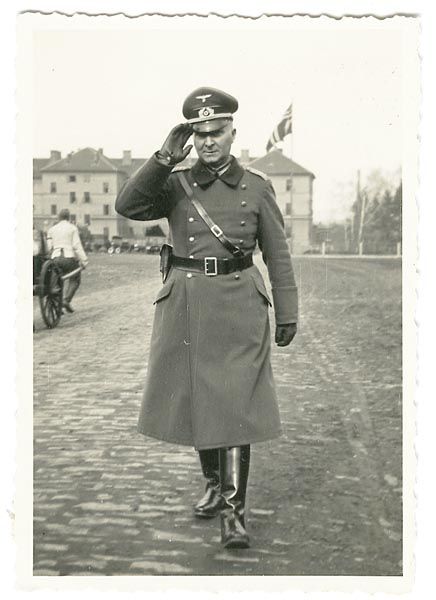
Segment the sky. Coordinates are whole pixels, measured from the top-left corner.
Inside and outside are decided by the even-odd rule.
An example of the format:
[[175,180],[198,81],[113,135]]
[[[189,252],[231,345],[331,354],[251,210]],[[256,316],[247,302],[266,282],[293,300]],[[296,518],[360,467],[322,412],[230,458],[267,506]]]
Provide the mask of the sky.
[[293,103],[293,134],[283,142],[284,153],[315,174],[313,207],[315,222],[346,218],[353,200],[357,171],[361,170],[363,183],[372,169],[380,169],[390,177],[399,172],[402,156],[403,80],[401,32],[391,28],[335,29],[307,26],[303,28],[255,26],[243,19],[229,28],[204,26],[200,29],[180,20],[169,19],[171,26],[152,26],[149,20],[129,31],[120,28],[87,30],[37,31],[34,35],[33,71],[33,157],[47,157],[51,149],[61,150],[63,154],[88,146],[103,149],[106,156],[119,158],[124,150],[131,149],[133,156],[148,157],[161,146],[169,130],[183,119],[181,108],[185,97],[195,88],[205,85],[221,88],[239,99],[239,109],[235,116],[237,135],[232,151],[237,157],[242,149],[248,149],[253,157],[265,154],[267,140],[289,104]]

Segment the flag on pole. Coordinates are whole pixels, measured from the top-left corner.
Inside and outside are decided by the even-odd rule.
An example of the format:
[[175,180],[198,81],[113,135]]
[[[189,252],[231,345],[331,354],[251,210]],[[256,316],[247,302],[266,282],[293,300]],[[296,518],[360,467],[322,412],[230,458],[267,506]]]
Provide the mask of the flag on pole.
[[275,146],[278,142],[283,140],[288,134],[292,133],[292,102],[291,104],[284,114],[281,120],[277,126],[276,126],[267,143],[266,149],[268,153],[271,148]]

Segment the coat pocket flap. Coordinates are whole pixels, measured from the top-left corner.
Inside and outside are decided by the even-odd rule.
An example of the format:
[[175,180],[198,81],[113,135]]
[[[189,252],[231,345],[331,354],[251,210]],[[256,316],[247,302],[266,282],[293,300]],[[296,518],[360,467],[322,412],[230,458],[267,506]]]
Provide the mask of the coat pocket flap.
[[153,304],[156,304],[165,298],[169,296],[170,293],[174,283],[174,281],[172,280],[164,285],[159,291]]
[[263,280],[261,276],[257,277],[252,275],[252,278],[256,288],[258,292],[262,295],[269,305],[270,306],[272,306],[272,304],[267,291]]

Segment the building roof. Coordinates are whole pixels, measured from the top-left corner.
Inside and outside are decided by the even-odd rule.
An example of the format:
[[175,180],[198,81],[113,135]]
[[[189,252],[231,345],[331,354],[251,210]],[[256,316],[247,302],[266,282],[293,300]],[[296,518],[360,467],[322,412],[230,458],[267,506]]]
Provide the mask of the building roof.
[[[147,158],[130,158],[126,161],[122,158],[107,158],[102,151],[87,147],[71,153],[67,157],[54,161],[49,158],[39,158],[33,159],[33,179],[40,179],[42,172],[120,172],[129,177],[146,162]],[[253,158],[247,165],[270,175],[308,175],[315,178],[314,174],[283,154],[280,149],[276,149],[259,158]],[[182,164],[192,166],[197,159],[189,155]]]
[[284,155],[280,149],[276,149],[269,152],[265,155],[263,157],[257,158],[250,162],[248,166],[252,167],[265,173],[268,175],[309,175],[312,177],[316,177],[311,172]]
[[96,151],[92,148],[88,147],[71,153],[64,158],[56,161],[41,168],[40,172],[115,172],[119,169],[112,163],[111,160],[104,156],[101,150]]

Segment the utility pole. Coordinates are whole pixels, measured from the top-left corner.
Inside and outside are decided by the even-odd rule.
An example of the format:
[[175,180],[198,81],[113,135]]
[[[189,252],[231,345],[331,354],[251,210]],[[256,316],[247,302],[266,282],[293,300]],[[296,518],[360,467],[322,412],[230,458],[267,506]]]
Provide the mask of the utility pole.
[[363,232],[365,215],[366,201],[366,193],[362,194],[362,199],[361,216],[359,232],[359,255],[363,255]]
[[355,218],[353,213],[350,219],[350,248],[349,246],[350,253],[354,253],[355,243]]
[[344,248],[347,253],[349,249],[348,230],[348,220],[347,218],[344,222]]
[[358,251],[360,238],[359,240],[359,228],[357,218],[360,217],[361,208],[360,187],[360,170],[357,171],[356,195],[356,215],[353,215],[352,222],[352,239],[353,251]]
[[360,207],[360,220],[359,224],[358,245],[358,251],[359,255],[363,255],[363,232],[365,213],[366,198],[366,194],[361,194],[360,183],[360,170],[358,170],[357,187],[357,194],[358,204]]

